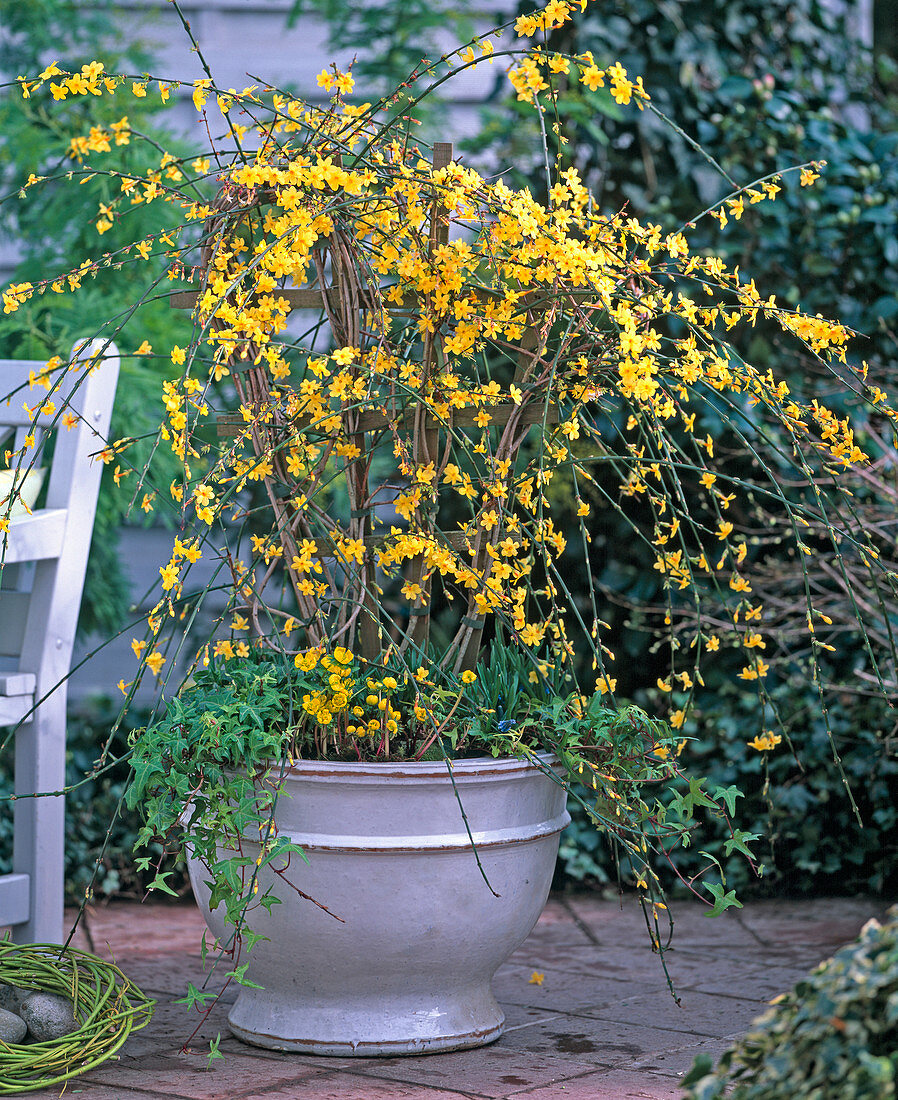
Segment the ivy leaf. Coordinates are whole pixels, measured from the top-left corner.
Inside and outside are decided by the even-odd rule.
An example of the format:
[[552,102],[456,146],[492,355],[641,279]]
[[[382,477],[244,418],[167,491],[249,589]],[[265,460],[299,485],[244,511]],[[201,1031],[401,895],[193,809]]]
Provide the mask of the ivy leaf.
[[714,801],[709,797],[702,787],[704,780],[696,777],[689,778],[689,790],[686,797],[689,801],[691,806],[701,806],[711,808],[716,808]]
[[687,792],[683,794],[677,794],[671,800],[671,807],[683,820],[690,820],[694,815],[695,806],[702,806],[717,809],[716,803],[702,790],[703,779],[693,777],[689,779]]
[[706,917],[715,917],[720,915],[727,909],[731,907],[743,908],[743,904],[736,899],[735,890],[724,893],[724,886],[721,884],[707,884],[706,882],[705,887],[712,895],[714,899],[714,906],[703,915]]
[[214,1040],[210,1041],[209,1047],[209,1051],[207,1055],[207,1068],[211,1068],[212,1062],[217,1059],[223,1059],[224,1055],[220,1052],[219,1047],[221,1039],[220,1032]]
[[713,792],[713,798],[718,801],[723,801],[727,808],[728,813],[732,816],[735,812],[736,800],[739,797],[744,797],[743,792],[733,784],[725,788],[717,786]]
[[258,903],[270,914],[271,910],[274,905],[282,903],[280,899],[271,894],[266,894],[259,898],[258,899]]
[[246,927],[242,931],[244,943],[248,952],[252,950],[253,946],[260,941],[268,941],[269,938]]
[[225,974],[225,978],[233,978],[239,984],[248,988],[263,989],[264,987],[253,982],[246,977],[246,972],[250,963],[246,963]]
[[724,846],[725,853],[728,857],[734,850],[738,850],[749,858],[753,858],[753,854],[746,845],[760,838],[760,834],[752,833],[736,829],[733,836],[725,841]]
[[158,889],[174,897],[178,897],[177,892],[170,887],[165,880],[171,876],[173,872],[156,873],[157,874],[148,886],[148,890]]
[[187,1005],[189,1009],[203,1010],[208,1002],[217,1000],[219,995],[216,991],[198,990],[192,983],[188,983],[188,987],[187,994],[183,997],[174,1001],[173,1003]]

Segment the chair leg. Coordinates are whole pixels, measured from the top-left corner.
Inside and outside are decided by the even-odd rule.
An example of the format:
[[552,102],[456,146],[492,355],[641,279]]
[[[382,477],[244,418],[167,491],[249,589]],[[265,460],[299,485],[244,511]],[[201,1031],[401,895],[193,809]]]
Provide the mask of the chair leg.
[[61,688],[40,705],[32,721],[20,727],[16,734],[13,871],[28,874],[30,881],[30,915],[27,921],[12,927],[13,941],[20,943],[61,943],[63,938],[64,833],[64,796],[49,793],[62,790],[65,784],[66,706],[65,690]]

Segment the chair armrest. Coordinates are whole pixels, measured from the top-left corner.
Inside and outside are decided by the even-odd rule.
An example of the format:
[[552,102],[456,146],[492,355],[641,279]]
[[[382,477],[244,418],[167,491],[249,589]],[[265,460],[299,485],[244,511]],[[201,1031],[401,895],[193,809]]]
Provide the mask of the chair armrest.
[[0,673],[0,697],[10,697],[26,695],[33,695],[36,687],[36,678],[33,673],[11,672]]
[[0,535],[0,559],[7,564],[56,558],[60,556],[66,524],[67,514],[66,509],[43,509],[34,511],[31,515],[20,516],[10,520],[8,533]]

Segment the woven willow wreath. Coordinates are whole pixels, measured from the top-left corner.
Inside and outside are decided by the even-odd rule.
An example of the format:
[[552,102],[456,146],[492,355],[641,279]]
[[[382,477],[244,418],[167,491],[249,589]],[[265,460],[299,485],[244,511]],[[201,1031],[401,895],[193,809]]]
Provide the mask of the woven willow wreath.
[[49,944],[23,944],[0,943],[0,980],[15,986],[61,995],[72,1001],[80,1028],[54,1041],[25,1044],[10,1044],[0,1041],[0,1094],[23,1093],[58,1084],[94,1068],[112,1056],[133,1032],[149,1023],[154,1004],[114,965],[86,952]]

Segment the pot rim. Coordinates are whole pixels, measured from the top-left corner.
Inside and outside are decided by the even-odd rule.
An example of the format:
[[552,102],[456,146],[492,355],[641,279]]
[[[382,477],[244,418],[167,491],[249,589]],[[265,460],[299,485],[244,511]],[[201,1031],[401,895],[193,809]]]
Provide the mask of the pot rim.
[[371,762],[295,760],[281,769],[276,763],[269,774],[269,778],[300,779],[310,778],[388,780],[426,780],[445,779],[450,773],[460,779],[483,777],[507,778],[514,775],[552,772],[559,773],[561,768],[560,762],[553,752],[543,751],[532,754],[546,769],[536,766],[529,757],[474,757],[455,760]]

